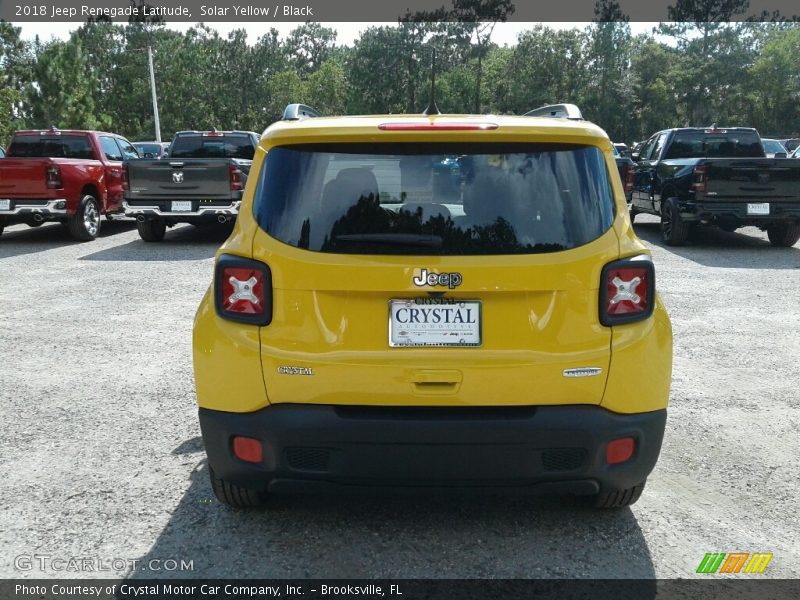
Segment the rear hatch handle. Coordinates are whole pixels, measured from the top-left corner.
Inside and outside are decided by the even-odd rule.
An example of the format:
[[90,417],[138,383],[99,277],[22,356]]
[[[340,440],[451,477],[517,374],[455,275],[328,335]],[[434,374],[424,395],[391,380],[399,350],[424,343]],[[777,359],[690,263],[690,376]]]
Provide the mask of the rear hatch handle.
[[455,370],[447,370],[426,369],[412,371],[407,378],[412,385],[414,393],[426,395],[449,395],[457,392],[463,379],[463,375],[461,371]]

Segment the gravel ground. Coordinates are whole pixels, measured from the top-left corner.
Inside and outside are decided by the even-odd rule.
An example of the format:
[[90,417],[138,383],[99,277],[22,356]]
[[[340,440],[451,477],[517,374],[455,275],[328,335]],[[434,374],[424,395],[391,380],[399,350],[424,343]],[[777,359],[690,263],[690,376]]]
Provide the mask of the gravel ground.
[[[800,247],[776,249],[754,228],[730,234],[712,230],[689,246],[677,249],[662,247],[654,219],[639,215],[635,230],[653,248],[661,292],[671,314],[675,338],[674,380],[668,426],[661,458],[639,503],[619,512],[592,512],[558,500],[509,497],[459,498],[299,498],[267,512],[237,513],[216,502],[208,485],[194,399],[190,344],[193,313],[211,278],[213,253],[225,234],[186,226],[169,231],[163,244],[143,244],[130,222],[107,224],[100,240],[76,244],[56,225],[8,228],[0,241],[0,474],[0,577],[180,576],[185,577],[561,577],[690,578],[706,552],[762,551],[775,553],[765,577],[800,577],[800,520],[796,517],[800,487]],[[27,568],[26,558],[34,554],[54,559],[89,558],[103,572]],[[191,561],[193,570],[176,572],[169,560]],[[111,559],[140,560],[136,569]]]

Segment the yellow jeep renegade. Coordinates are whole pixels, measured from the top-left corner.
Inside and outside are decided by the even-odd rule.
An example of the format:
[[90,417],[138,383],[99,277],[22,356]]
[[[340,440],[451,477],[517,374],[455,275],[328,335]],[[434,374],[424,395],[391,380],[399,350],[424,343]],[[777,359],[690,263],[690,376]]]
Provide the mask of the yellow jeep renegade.
[[609,139],[602,129],[581,119],[574,105],[554,105],[520,116],[395,115],[324,118],[302,105],[289,105],[282,120],[266,129],[257,150],[234,232],[217,253],[214,279],[197,312],[194,330],[194,361],[199,415],[213,489],[219,500],[237,507],[258,506],[273,492],[360,488],[512,488],[536,493],[589,495],[598,507],[620,507],[636,502],[657,459],[664,431],[671,374],[672,342],[670,321],[656,290],[650,253],[633,232]]

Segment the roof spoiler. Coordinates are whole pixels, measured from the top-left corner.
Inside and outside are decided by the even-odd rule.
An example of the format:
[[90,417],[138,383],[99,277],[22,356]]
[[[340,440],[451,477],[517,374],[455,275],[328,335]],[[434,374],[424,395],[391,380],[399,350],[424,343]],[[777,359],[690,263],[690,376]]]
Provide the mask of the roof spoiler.
[[579,108],[573,104],[556,104],[552,105],[546,105],[528,112],[523,116],[538,117],[563,118],[571,120],[583,120],[582,114]]
[[285,121],[298,120],[306,118],[321,117],[320,113],[311,107],[301,104],[290,104],[285,108],[282,119]]

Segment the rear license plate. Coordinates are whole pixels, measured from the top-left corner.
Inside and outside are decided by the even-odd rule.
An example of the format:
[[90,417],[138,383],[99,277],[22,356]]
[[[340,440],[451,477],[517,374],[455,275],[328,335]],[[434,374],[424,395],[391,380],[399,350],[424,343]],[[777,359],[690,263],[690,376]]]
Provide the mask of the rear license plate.
[[475,347],[481,345],[481,302],[472,300],[451,303],[429,304],[409,299],[392,299],[390,303],[389,330],[389,347]]
[[747,215],[770,215],[770,203],[747,203]]
[[0,210],[6,211],[11,209],[11,203],[10,199],[0,199]]
[[171,207],[172,212],[188,212],[192,211],[192,201],[174,201],[171,203]]

